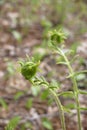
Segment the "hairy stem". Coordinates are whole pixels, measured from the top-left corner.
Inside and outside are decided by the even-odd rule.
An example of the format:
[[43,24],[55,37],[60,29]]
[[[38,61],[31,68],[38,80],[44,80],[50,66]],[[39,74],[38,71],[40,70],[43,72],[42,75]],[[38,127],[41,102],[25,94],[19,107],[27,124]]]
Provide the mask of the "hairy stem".
[[62,50],[58,48],[58,50],[60,53],[64,58],[66,62],[71,75],[72,75],[71,78],[73,85],[74,94],[76,102],[76,106],[78,119],[78,129],[81,130],[82,126],[81,124],[80,111],[80,105],[78,97],[79,95],[77,83],[74,76],[74,72],[71,66],[69,61],[68,60],[66,56]]
[[53,96],[59,110],[61,122],[62,128],[64,130],[66,130],[65,122],[64,111],[60,101],[58,97],[54,91],[50,89],[50,92]]
[[[41,86],[42,85],[46,88],[44,89],[49,89],[49,90],[55,101],[57,105],[57,107],[59,111],[61,121],[62,129],[65,130],[66,130],[65,122],[64,111],[62,106],[60,100],[55,91],[49,88],[49,83],[45,81],[41,81],[39,78],[38,80]],[[37,77],[34,78],[37,80]]]

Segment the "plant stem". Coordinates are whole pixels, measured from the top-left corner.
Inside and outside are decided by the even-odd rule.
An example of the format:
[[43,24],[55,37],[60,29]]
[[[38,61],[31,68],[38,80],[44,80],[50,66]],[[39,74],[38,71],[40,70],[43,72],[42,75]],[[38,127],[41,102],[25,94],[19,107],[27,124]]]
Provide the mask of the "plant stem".
[[[40,85],[44,85],[45,89],[49,89],[49,90],[51,94],[54,98],[55,101],[57,105],[57,107],[59,111],[61,121],[62,129],[65,130],[66,130],[65,122],[64,111],[62,106],[60,100],[55,91],[49,88],[49,83],[45,81],[41,81],[39,78],[40,84]],[[37,80],[37,77],[34,78]]]
[[58,48],[58,50],[60,53],[64,58],[66,62],[69,69],[71,76],[72,74],[71,78],[73,85],[74,94],[76,102],[77,115],[78,119],[78,129],[81,130],[82,126],[81,124],[80,111],[80,104],[78,98],[79,95],[77,83],[74,76],[74,72],[71,66],[69,61],[68,60],[66,56],[62,50]]
[[66,130],[65,122],[64,111],[60,101],[58,97],[55,92],[51,89],[49,89],[51,94],[52,94],[56,103],[59,110],[61,122],[62,128],[64,130]]

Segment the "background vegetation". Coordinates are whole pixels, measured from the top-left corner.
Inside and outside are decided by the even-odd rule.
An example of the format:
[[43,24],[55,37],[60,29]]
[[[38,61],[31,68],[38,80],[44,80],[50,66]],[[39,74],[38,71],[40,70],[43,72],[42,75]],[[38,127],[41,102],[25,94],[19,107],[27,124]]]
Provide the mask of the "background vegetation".
[[[51,55],[52,51],[47,47],[48,39],[48,31],[55,29],[58,30],[61,26],[67,34],[67,38],[65,42],[66,47],[63,52],[65,52],[70,49],[74,49],[73,55],[76,54],[80,57],[76,59],[73,65],[74,70],[79,71],[87,68],[87,8],[87,1],[85,0],[27,0],[21,1],[23,0],[0,0],[0,130],[8,130],[9,127],[10,125],[11,129],[10,130],[56,130],[61,129],[60,119],[59,118],[59,114],[57,114],[57,109],[56,105],[51,97],[47,91],[37,86],[37,87],[32,86],[31,84],[24,79],[17,68],[19,68],[18,60],[26,57],[26,54],[30,56],[36,56],[37,60],[41,60],[40,68],[41,70],[41,75],[45,77],[48,82],[52,82],[52,85],[61,86],[61,91],[72,90],[72,84],[70,80],[65,78],[68,72],[66,67],[62,65],[56,65],[57,58],[56,54]],[[64,105],[68,108],[72,108],[72,113],[69,114],[69,112],[65,114],[67,127],[67,130],[77,130],[77,125],[76,112],[73,105],[75,101],[72,99],[72,95],[66,95],[62,97],[60,95],[60,99],[63,105]],[[87,91],[87,73],[81,74],[76,77],[78,84],[78,88]],[[83,130],[87,130],[87,111],[82,110],[81,114],[81,118],[82,122]],[[80,103],[83,107],[87,107],[87,96],[83,95],[79,96]],[[68,57],[71,59],[71,56]]]

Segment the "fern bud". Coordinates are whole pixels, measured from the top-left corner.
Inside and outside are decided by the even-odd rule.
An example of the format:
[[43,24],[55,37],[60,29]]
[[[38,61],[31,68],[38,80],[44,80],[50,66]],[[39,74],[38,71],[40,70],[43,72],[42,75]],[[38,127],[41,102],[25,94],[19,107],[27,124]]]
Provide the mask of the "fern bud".
[[49,31],[50,38],[50,42],[51,40],[52,45],[57,45],[63,43],[66,38],[65,33],[60,29],[59,31],[55,30],[54,30],[50,32]]
[[39,63],[40,62],[35,63],[34,61],[27,61],[19,63],[21,64],[21,71],[22,75],[26,78],[25,79],[29,80],[34,77],[37,71],[37,70]]

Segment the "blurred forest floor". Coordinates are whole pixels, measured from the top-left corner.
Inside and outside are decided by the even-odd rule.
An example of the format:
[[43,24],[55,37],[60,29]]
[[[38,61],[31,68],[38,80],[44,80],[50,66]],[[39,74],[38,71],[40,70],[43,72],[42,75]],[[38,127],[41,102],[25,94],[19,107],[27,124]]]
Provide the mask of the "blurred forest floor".
[[[50,101],[51,97],[45,93],[45,90],[41,88],[36,88],[32,86],[29,82],[24,79],[20,73],[18,73],[17,68],[19,66],[17,61],[20,59],[25,58],[27,53],[30,56],[37,56],[42,61],[40,65],[41,73],[49,82],[53,80],[54,84],[56,80],[60,82],[63,90],[71,90],[71,82],[68,78],[67,81],[65,78],[68,71],[66,67],[61,65],[56,65],[56,56],[51,56],[51,52],[47,46],[48,39],[47,32],[55,28],[57,29],[61,26],[63,27],[68,36],[67,40],[65,41],[66,49],[65,51],[70,48],[74,49],[79,56],[78,61],[77,59],[73,65],[73,67],[76,71],[80,70],[87,69],[87,3],[85,0],[81,2],[80,0],[76,1],[72,1],[68,0],[57,2],[57,0],[52,1],[52,0],[45,1],[33,0],[32,1],[28,0],[23,0],[25,1],[19,0],[0,0],[0,130],[4,130],[6,126],[10,119],[16,116],[22,117],[21,118],[20,122],[16,130],[60,130],[61,128],[59,116],[57,108],[55,103]],[[65,113],[66,118],[67,130],[77,130],[77,125],[76,110],[72,110],[72,114]],[[78,86],[80,89],[87,90],[87,74],[83,74],[77,77]],[[87,111],[81,111],[81,115],[83,130],[87,130]],[[60,97],[62,104],[67,105],[73,104],[75,102],[68,97]],[[81,105],[87,107],[87,96],[81,95],[80,94],[79,98]]]

